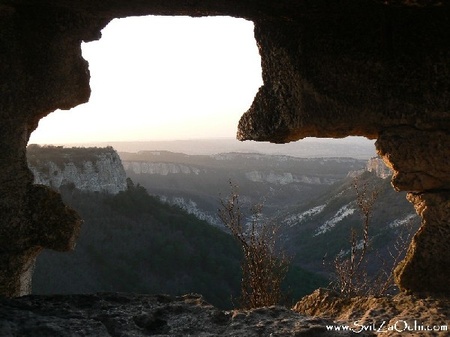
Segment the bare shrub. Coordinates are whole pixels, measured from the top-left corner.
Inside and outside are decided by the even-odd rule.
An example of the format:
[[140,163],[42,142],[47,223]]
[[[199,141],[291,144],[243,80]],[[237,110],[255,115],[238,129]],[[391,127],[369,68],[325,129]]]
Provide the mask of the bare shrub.
[[377,257],[381,263],[381,267],[371,282],[371,290],[368,294],[377,295],[386,295],[396,291],[397,286],[394,280],[394,270],[400,261],[403,259],[411,241],[413,233],[413,221],[411,218],[400,230],[397,234],[393,249],[389,248],[388,253],[389,257],[387,261],[378,251],[376,253]]
[[218,212],[218,214],[221,220],[241,246],[243,254],[243,260],[241,264],[242,271],[241,290],[241,306],[247,309],[275,305],[280,303],[283,298],[281,289],[281,285],[286,276],[289,265],[289,260],[284,253],[277,248],[277,244],[280,227],[269,222],[263,219],[261,213],[262,209],[262,205],[255,206],[251,208],[252,219],[248,225],[244,224],[245,218],[241,208],[237,186],[230,183],[231,187],[231,192],[227,199],[221,201],[221,207]]
[[366,183],[360,186],[359,179],[355,178],[353,182],[353,187],[356,193],[356,203],[363,217],[362,228],[362,240],[359,240],[359,236],[354,228],[351,229],[350,242],[350,255],[338,254],[334,260],[334,268],[336,276],[336,280],[334,286],[345,296],[361,295],[367,292],[370,288],[367,271],[367,254],[369,242],[369,227],[374,205],[378,195],[378,190],[373,188],[370,192]]
[[356,193],[356,204],[362,216],[362,238],[353,227],[351,230],[350,239],[350,249],[348,254],[342,253],[337,255],[333,261],[334,279],[330,286],[346,297],[374,295],[379,296],[389,294],[395,287],[393,272],[398,263],[404,255],[409,244],[412,233],[412,220],[397,234],[393,249],[388,249],[388,259],[384,258],[377,250],[374,255],[378,258],[380,265],[375,275],[369,276],[368,269],[368,255],[370,243],[370,235],[369,231],[374,207],[380,191],[374,186],[369,187],[367,183],[361,183],[357,177],[353,182],[353,187]]

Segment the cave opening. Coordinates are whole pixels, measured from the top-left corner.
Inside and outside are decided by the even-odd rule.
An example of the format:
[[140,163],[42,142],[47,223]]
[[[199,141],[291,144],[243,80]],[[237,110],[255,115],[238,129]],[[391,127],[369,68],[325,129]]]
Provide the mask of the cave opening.
[[29,143],[63,144],[88,143],[115,141],[133,141],[235,137],[237,122],[242,114],[249,108],[258,89],[262,85],[260,56],[253,33],[253,21],[228,17],[209,17],[195,18],[189,17],[143,16],[112,20],[102,31],[101,40],[82,44],[83,57],[89,62],[91,94],[89,102],[78,106],[68,111],[57,110],[41,120],[37,129],[33,132]]
[[[121,142],[139,141],[234,137],[237,122],[242,114],[249,108],[258,89],[262,85],[261,72],[261,61],[253,34],[253,22],[225,17],[192,18],[178,17],[138,17],[114,20],[103,31],[103,36],[99,41],[83,44],[83,56],[90,64],[92,94],[90,101],[69,111],[58,111],[41,120],[39,128],[31,135],[30,143],[37,143],[94,146],[112,144],[117,149]],[[244,144],[244,150],[305,157],[353,157],[364,159],[375,155],[373,142],[362,137],[349,137],[345,139],[309,139],[284,145],[252,142],[252,146]],[[286,175],[284,171],[282,175],[270,175],[261,179],[270,185],[279,180],[281,185],[285,183]],[[36,276],[38,283],[48,285],[47,272],[38,264]],[[70,201],[82,202],[83,197],[66,189],[62,194],[69,195]],[[65,283],[54,279],[51,288],[63,292]],[[103,240],[100,244],[107,247],[112,236],[99,234]],[[60,254],[47,252],[40,257],[55,257]],[[116,284],[110,290],[130,290]],[[88,291],[101,290],[86,282]],[[65,263],[64,257],[52,266]],[[259,176],[255,177],[251,171],[249,175],[258,182]],[[222,150],[215,147],[211,151],[217,153]],[[156,291],[146,287],[144,291]],[[211,26],[209,20],[217,21]],[[126,28],[128,24],[135,27]],[[218,24],[219,29],[212,28]],[[238,28],[232,29],[235,24]]]
[[[102,146],[111,145],[118,150],[139,150],[146,141],[149,150],[161,145],[171,150],[197,154],[191,143],[183,140],[226,139],[222,145],[217,142],[209,146],[211,153],[229,150],[246,151],[261,151],[273,154],[285,154],[297,156],[350,156],[360,158],[375,156],[374,142],[364,137],[348,137],[344,139],[322,139],[310,137],[298,142],[283,144],[247,141],[242,143],[236,140],[236,128],[241,115],[250,107],[259,88],[263,85],[261,59],[253,32],[254,24],[249,20],[224,16],[217,16],[196,18],[180,16],[139,16],[112,20],[102,31],[102,36],[99,40],[81,44],[83,57],[89,63],[91,95],[88,102],[67,110],[56,110],[40,120],[38,128],[31,134],[29,144],[77,146]],[[174,145],[174,140],[182,140]]]
[[[67,109],[88,100],[89,91],[87,67],[81,56],[80,40],[92,41],[99,38],[100,31],[111,18],[147,14],[230,15],[254,20],[256,40],[260,49],[265,81],[264,91],[259,91],[246,119],[241,139],[266,140],[282,142],[310,135],[336,137],[357,134],[377,139],[377,149],[385,161],[395,169],[392,183],[397,190],[408,191],[407,196],[422,220],[420,229],[415,235],[406,258],[396,269],[396,282],[409,298],[413,309],[418,295],[449,295],[448,248],[450,206],[448,158],[450,146],[448,109],[449,9],[444,3],[411,2],[376,4],[372,2],[322,2],[312,5],[307,2],[199,2],[173,1],[165,3],[136,1],[78,2],[45,2],[31,6],[22,2],[12,1],[0,6],[1,28],[0,32],[1,49],[2,165],[1,199],[0,203],[2,248],[0,282],[0,294],[10,297],[28,294],[34,261],[42,248],[67,250],[72,247],[81,219],[63,203],[59,194],[46,187],[33,184],[33,174],[28,170],[25,155],[28,138],[40,118],[58,108]],[[56,126],[65,136],[72,129],[85,140],[90,134],[76,123],[60,123]],[[94,120],[95,113],[90,113],[79,123],[91,126],[91,133],[95,135],[108,118]],[[126,122],[144,124],[142,119],[127,118],[129,105],[121,106],[122,125],[109,133],[117,136]],[[90,281],[104,276],[101,268],[93,268],[93,279],[86,273],[76,273],[66,283],[85,278]],[[13,311],[9,326],[21,327],[24,319]],[[123,260],[114,258],[112,280],[118,280],[116,269]],[[98,214],[97,202],[90,202],[80,197],[80,201],[93,208],[92,213]],[[436,307],[443,308],[440,304],[428,308],[435,322]],[[70,269],[64,263],[60,269],[55,264],[56,274]],[[109,100],[122,95],[122,90],[109,94]],[[91,246],[99,246],[110,238],[103,237]],[[131,284],[137,283],[133,273],[128,273]],[[339,218],[341,207],[329,214]],[[317,308],[318,298],[306,307]],[[134,270],[150,271],[148,264]],[[322,210],[321,204],[306,210]],[[36,325],[39,332],[43,329],[40,319]],[[191,270],[180,279],[184,284]],[[335,243],[336,234],[326,241]],[[98,259],[99,265],[103,267],[106,260]],[[53,277],[45,273],[45,283]],[[128,247],[139,247],[135,240]],[[260,179],[258,174],[251,174],[253,178]],[[391,202],[386,206],[395,211]],[[150,98],[146,91],[139,93]],[[211,264],[206,258],[202,263]]]

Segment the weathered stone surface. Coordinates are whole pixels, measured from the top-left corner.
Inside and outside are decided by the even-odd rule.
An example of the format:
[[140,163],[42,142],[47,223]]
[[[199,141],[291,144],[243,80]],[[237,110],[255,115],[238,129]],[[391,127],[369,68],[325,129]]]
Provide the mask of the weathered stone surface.
[[[29,293],[31,289],[31,278],[36,256],[43,248],[47,248],[62,251],[73,249],[80,229],[81,220],[75,212],[64,205],[59,194],[44,186],[31,185],[27,193],[27,199],[23,209],[15,216],[2,211],[2,215],[11,216],[15,221],[11,223],[9,227],[3,227],[0,237],[0,245],[2,249],[0,256],[0,262],[2,267],[0,275],[0,293],[18,296]],[[26,221],[21,220],[20,216],[25,217]]]
[[250,109],[244,114],[239,123],[238,138],[242,140],[250,139],[284,143],[310,136],[323,137],[344,137],[348,135],[360,135],[375,139],[380,132],[391,127],[408,125],[421,130],[448,130],[450,126],[450,69],[448,62],[450,55],[450,47],[445,41],[450,40],[449,10],[441,7],[431,10],[402,10],[363,1],[355,2],[347,1],[338,9],[331,6],[327,10],[318,3],[315,12],[294,20],[255,20],[255,37],[258,43],[262,60],[264,86],[260,89]]
[[439,293],[448,294],[450,275],[449,265],[450,257],[450,191],[445,192],[427,193],[417,194],[409,193],[407,197],[409,201],[413,203],[417,212],[422,217],[422,224],[418,231],[414,236],[406,257],[397,267],[394,274],[397,283],[403,291],[412,289],[417,292],[430,293]]
[[165,295],[139,295],[106,293],[93,295],[38,296],[28,296],[16,299],[0,299],[0,336],[58,336],[62,337],[87,336],[112,336],[131,337],[155,335],[162,336],[314,336],[322,337],[341,336],[351,336],[351,332],[328,332],[325,326],[333,323],[329,320],[307,317],[281,307],[271,307],[245,311],[220,311],[202,300],[199,295],[188,295],[177,297],[172,297]]
[[[294,306],[293,310],[302,314],[325,318],[332,318],[336,325],[346,325],[353,330],[355,335],[366,331],[376,336],[394,336],[399,337],[407,335],[412,336],[448,336],[450,311],[450,300],[445,298],[440,299],[410,295],[403,293],[398,294],[392,297],[374,297],[376,296],[347,298],[327,289],[318,289],[313,293],[303,298]],[[435,329],[432,331],[425,331],[426,328]],[[364,324],[366,329],[361,328]]]
[[[0,138],[0,293],[12,296],[24,293],[33,259],[40,249],[37,238],[28,236],[41,210],[31,207],[33,177],[26,166],[25,149],[30,133],[37,127],[39,119],[58,108],[67,109],[87,101],[90,93],[88,64],[81,56],[80,42],[99,38],[101,29],[113,18],[134,15],[162,14],[167,15],[228,15],[246,18],[255,21],[255,36],[261,52],[264,84],[260,89],[252,106],[239,123],[238,135],[239,139],[268,140],[274,142],[288,142],[308,136],[337,137],[360,135],[372,138],[380,137],[379,148],[384,158],[396,171],[394,181],[397,188],[420,193],[430,190],[449,190],[448,152],[450,119],[450,4],[434,0],[404,0],[386,1],[360,0],[270,1],[238,0],[168,1],[116,0],[10,0],[0,5]],[[72,222],[72,232],[76,232],[79,220],[75,216],[69,217],[59,208],[52,221]],[[415,290],[414,274],[404,272],[404,289]],[[421,247],[434,248],[418,244],[410,255],[428,255]],[[421,238],[430,234],[424,229]],[[415,140],[409,147],[408,139]]]
[[422,217],[422,225],[414,237],[405,258],[396,269],[395,274],[396,282],[402,290],[413,290],[417,292],[449,293],[450,271],[447,267],[450,259],[450,135],[447,130],[423,131],[408,127],[403,127],[387,130],[381,133],[376,143],[378,151],[385,161],[394,171],[392,183],[397,190],[415,191],[408,194],[408,200],[414,204],[417,212]]
[[[281,307],[269,307],[251,310],[221,311],[208,304],[198,295],[188,295],[176,297],[165,295],[140,295],[109,293],[82,295],[27,296],[15,299],[0,299],[0,336],[11,336],[31,337],[40,336],[112,336],[131,337],[155,335],[162,336],[308,336],[320,337],[343,336],[399,336],[409,335],[407,331],[387,331],[388,327],[397,323],[398,330],[403,329],[405,321],[414,328],[414,320],[420,325],[426,326],[449,327],[450,303],[448,299],[419,298],[411,295],[399,294],[392,298],[360,297],[352,299],[344,299],[337,294],[321,288],[312,294],[304,298],[291,310]],[[369,327],[381,328],[382,334],[372,330],[362,331],[361,323]],[[338,327],[343,325],[353,329],[345,331],[329,331],[330,327]],[[449,330],[433,331],[433,336],[447,336]],[[422,335],[423,331],[413,331],[411,335]]]
[[[237,135],[239,139],[265,140],[282,143],[300,139],[308,136],[327,137],[343,137],[349,135],[361,135],[371,138],[378,138],[377,145],[379,153],[393,170],[393,184],[396,189],[420,193],[439,190],[446,191],[450,189],[450,47],[445,41],[450,39],[450,24],[448,8],[441,7],[428,11],[372,6],[364,2],[354,3],[347,2],[340,11],[324,12],[319,4],[317,13],[291,21],[256,21],[255,32],[262,59],[264,85],[259,91],[251,107],[241,118]],[[404,290],[449,293],[450,271],[442,267],[443,260],[449,262],[449,255],[440,253],[450,239],[446,221],[434,219],[424,220],[422,228],[417,235],[406,259],[397,270],[397,281]],[[448,207],[448,193],[446,192],[427,207],[440,209]],[[414,272],[412,266],[420,266],[420,273]],[[407,2],[412,5],[420,5],[420,2]]]
[[366,171],[375,173],[376,176],[382,179],[386,179],[392,175],[392,170],[388,167],[386,165],[383,160],[379,157],[372,157],[374,158],[370,158],[366,166]]
[[417,192],[435,190],[450,189],[450,134],[448,130],[423,131],[415,129],[411,127],[402,127],[383,131],[379,136],[376,143],[377,150],[388,166],[392,168],[394,172],[392,182],[395,189],[406,191]]
[[[89,40],[100,36],[99,31],[108,21],[97,18],[82,17],[76,13],[56,7],[39,6],[35,3],[24,6],[13,4],[9,1],[9,5],[0,5],[0,158],[0,293],[15,296],[27,293],[30,286],[31,274],[36,255],[45,247],[53,248],[72,247],[80,222],[79,217],[63,205],[59,195],[44,188],[32,186],[33,177],[27,166],[26,157],[26,146],[30,134],[36,127],[39,119],[58,108],[67,109],[87,101],[90,95],[88,64],[81,56],[80,43],[82,39]],[[62,236],[64,240],[59,242]]]

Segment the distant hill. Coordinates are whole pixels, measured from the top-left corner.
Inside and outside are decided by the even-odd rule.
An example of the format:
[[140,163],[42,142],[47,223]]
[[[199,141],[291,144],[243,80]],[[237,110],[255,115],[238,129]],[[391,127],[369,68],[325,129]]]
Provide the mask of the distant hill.
[[[106,190],[80,190],[84,185],[63,177],[68,167],[77,167],[73,176],[96,173],[101,176],[105,166],[98,165],[96,160],[112,149],[98,149],[84,150],[87,157],[81,156],[82,152],[54,147],[29,151],[29,162],[39,176],[48,177],[47,183],[60,191],[66,203],[78,211],[85,220],[75,253],[60,253],[46,251],[38,257],[33,285],[33,293],[87,293],[101,291],[116,291],[177,294],[196,292],[203,294],[208,301],[222,308],[230,308],[239,291],[241,250],[226,232],[199,219],[203,218],[214,224],[218,224],[215,217],[220,204],[220,198],[229,195],[229,180],[239,185],[241,202],[246,206],[264,202],[264,215],[282,225],[282,241],[293,261],[285,286],[291,290],[291,300],[295,300],[320,286],[326,286],[330,271],[323,267],[323,259],[331,261],[335,255],[349,250],[350,228],[361,228],[361,217],[355,204],[355,192],[352,186],[354,178],[379,190],[379,197],[374,209],[370,232],[372,269],[380,268],[379,256],[385,257],[409,221],[415,230],[419,222],[411,204],[406,201],[404,193],[396,193],[389,183],[389,172],[380,160],[374,159],[368,161],[349,158],[301,158],[253,153],[228,153],[213,155],[189,155],[164,151],[144,151],[137,153],[120,153],[127,176],[132,178],[120,192],[110,193]],[[59,185],[52,183],[52,174],[59,179]],[[114,160],[116,166],[122,166],[121,160]],[[195,214],[190,215],[182,207]]]
[[[38,257],[33,280],[33,294],[70,293],[89,293],[109,291],[115,291],[139,293],[165,293],[175,295],[195,292],[204,295],[207,301],[221,308],[231,308],[239,296],[240,284],[240,267],[241,251],[230,235],[186,213],[177,207],[164,204],[157,199],[148,195],[142,187],[136,186],[116,195],[81,192],[77,190],[62,189],[64,201],[79,212],[85,221],[75,251],[71,253],[60,253],[52,251],[45,251]],[[294,266],[285,285],[290,291],[290,300],[294,301],[318,287],[326,284],[325,280],[319,276]]]
[[[312,198],[307,205],[292,206],[285,210],[277,217],[277,221],[283,225],[286,245],[296,256],[295,263],[309,270],[319,272],[327,272],[323,265],[324,260],[330,264],[337,254],[343,253],[348,254],[350,247],[350,235],[352,227],[357,231],[360,239],[362,239],[362,215],[356,204],[356,192],[353,186],[355,177],[349,177],[335,184],[319,197]],[[380,178],[375,170],[371,172],[366,171],[357,176],[359,187],[366,185],[368,191],[375,189],[379,192],[371,216],[369,232],[371,246],[369,256],[372,271],[376,271],[380,266],[382,258],[389,262],[389,250],[395,252],[394,246],[399,235],[405,238],[407,233],[415,232],[420,224],[420,220],[413,207],[406,199],[406,192],[395,192],[390,183],[390,177]]]
[[[134,185],[131,180],[123,181],[123,190],[118,191],[99,187],[115,185],[117,176],[111,173],[111,165],[124,172],[120,159],[112,148],[93,148],[31,147],[28,154],[29,164],[36,176],[36,180],[56,189],[61,193],[65,203],[75,209],[82,217],[84,221],[75,251],[70,253],[60,253],[46,250],[38,256],[33,281],[33,293],[39,294],[70,293],[88,293],[110,291],[117,291],[141,293],[166,293],[174,295],[194,292],[203,294],[209,302],[221,308],[230,308],[239,296],[240,284],[240,267],[241,251],[231,236],[177,207],[169,205],[148,194],[142,186]],[[327,282],[323,277],[294,266],[290,270],[285,285],[290,295],[289,300],[294,301]]]
[[152,194],[169,203],[178,205],[190,213],[215,225],[221,225],[216,213],[220,198],[225,197],[229,192],[229,182],[238,185],[243,201],[249,204],[264,203],[267,216],[273,216],[282,209],[294,204],[304,203],[326,191],[331,185],[344,179],[350,172],[364,169],[367,161],[350,158],[300,158],[278,155],[267,155],[255,153],[227,153],[212,155],[189,155],[164,151],[141,151],[137,153],[119,152],[127,175],[143,186]]
[[390,183],[391,172],[379,158],[373,158],[367,161],[348,158],[297,158],[293,157],[244,153],[228,153],[208,156],[189,155],[164,151],[144,151],[137,153],[120,153],[127,175],[147,188],[149,192],[162,200],[178,205],[191,213],[216,225],[221,225],[216,216],[220,198],[225,197],[230,192],[228,180],[239,186],[240,197],[243,204],[249,206],[263,202],[264,216],[282,225],[285,245],[294,259],[296,265],[316,273],[327,275],[330,271],[322,265],[324,256],[330,263],[335,256],[350,249],[350,228],[361,229],[362,219],[360,212],[356,205],[356,192],[352,186],[355,178],[362,184],[366,184],[379,190],[379,195],[374,207],[370,227],[372,270],[380,267],[381,259],[387,259],[397,237],[404,234],[410,223],[412,232],[419,227],[419,219],[412,206],[405,198],[406,193],[395,192]]
[[342,157],[348,157],[366,160],[376,155],[374,141],[361,137],[348,137],[343,139],[315,138],[309,138],[285,144],[276,144],[265,142],[246,141],[242,142],[232,138],[210,139],[175,140],[163,141],[140,141],[118,142],[104,142],[84,144],[67,144],[73,146],[97,146],[101,147],[112,146],[119,152],[162,151],[167,151],[192,155],[213,155],[221,153],[237,152],[242,153],[255,153],[271,155],[284,155],[303,158]]
[[75,251],[71,253],[60,253],[47,250],[38,257],[33,282],[33,293],[39,294],[62,293],[89,293],[109,291],[180,294],[193,292],[203,293],[210,302],[222,307],[230,307],[232,297],[238,296],[240,270],[239,269],[240,251],[230,236],[223,232],[174,207],[160,203],[157,199],[150,197],[141,186],[115,195],[87,193],[76,190],[63,190],[64,201],[79,212],[84,221]]

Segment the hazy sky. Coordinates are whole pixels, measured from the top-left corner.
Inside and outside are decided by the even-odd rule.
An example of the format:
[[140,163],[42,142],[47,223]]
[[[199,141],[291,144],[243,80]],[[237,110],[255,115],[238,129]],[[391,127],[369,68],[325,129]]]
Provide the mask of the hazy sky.
[[222,137],[234,137],[240,116],[249,108],[258,89],[262,85],[260,59],[253,33],[253,22],[225,17],[190,18],[186,17],[135,17],[113,20],[103,31],[101,40],[82,45],[83,56],[90,64],[92,94],[89,102],[68,111],[56,111],[40,121],[38,129],[31,135],[30,143],[68,143],[122,140],[159,140]]

